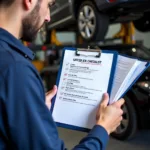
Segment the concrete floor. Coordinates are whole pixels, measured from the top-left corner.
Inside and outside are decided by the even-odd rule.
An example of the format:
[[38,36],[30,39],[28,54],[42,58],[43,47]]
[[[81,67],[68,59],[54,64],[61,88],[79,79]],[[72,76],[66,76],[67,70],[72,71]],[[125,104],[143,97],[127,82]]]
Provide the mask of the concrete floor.
[[[129,141],[123,142],[124,141],[119,141],[112,138],[111,137],[106,150],[150,150],[150,130],[148,131],[142,131],[138,132],[135,138]],[[59,127],[59,132],[60,138],[64,140],[65,144],[68,149],[69,150],[71,150],[85,135],[86,137],[86,133],[82,132],[76,131],[60,128]]]

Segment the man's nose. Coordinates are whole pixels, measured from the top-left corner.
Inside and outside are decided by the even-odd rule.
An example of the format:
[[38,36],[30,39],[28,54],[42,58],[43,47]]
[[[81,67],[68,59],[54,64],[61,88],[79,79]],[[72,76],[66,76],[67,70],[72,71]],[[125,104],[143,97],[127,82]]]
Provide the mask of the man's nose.
[[47,15],[45,19],[46,22],[50,22],[50,19],[51,21],[50,15]]
[[45,18],[46,23],[47,22],[50,22],[51,18],[50,15],[50,11],[49,9]]

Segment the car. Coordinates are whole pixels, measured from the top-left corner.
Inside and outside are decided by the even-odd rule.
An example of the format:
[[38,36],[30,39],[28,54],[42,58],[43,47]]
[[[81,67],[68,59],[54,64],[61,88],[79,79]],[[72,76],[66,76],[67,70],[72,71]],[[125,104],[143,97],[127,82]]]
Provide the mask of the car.
[[136,28],[138,30],[142,32],[145,32],[150,31],[150,19],[149,15],[150,17],[150,12],[145,12],[143,16],[137,20],[135,20],[133,21],[134,25]]
[[150,17],[149,19],[150,11],[150,0],[79,0],[57,0],[55,5],[51,7],[51,22],[47,24],[45,29],[44,30],[44,34],[40,33],[44,36],[46,31],[46,39],[44,39],[49,45],[50,39],[50,31],[54,29],[56,29],[60,31],[63,30],[73,30],[77,31],[77,29],[80,36],[87,42],[92,41],[96,42],[101,41],[103,40],[108,30],[109,24],[116,23],[121,23],[125,22],[134,21],[135,27],[136,27],[141,31],[149,31],[150,29]]
[[[124,112],[123,117],[121,124],[117,129],[112,135],[113,137],[119,140],[127,140],[133,138],[136,134],[138,130],[145,129],[150,129],[150,68],[148,68],[132,87],[125,95],[124,97],[125,101],[125,105],[123,107]],[[60,53],[61,55],[61,50],[64,46],[56,47],[47,47],[46,57],[47,63],[47,67],[41,72],[41,76],[45,84],[45,89],[49,89],[53,87],[53,86],[56,82],[56,79],[59,67],[59,63],[61,58]],[[138,58],[143,60],[150,61],[150,52],[148,49],[141,45],[127,45],[118,44],[114,45],[104,45],[98,46],[102,49],[107,50],[117,50],[120,54]],[[50,52],[53,49],[55,53]],[[84,45],[82,48],[85,47]],[[38,48],[41,49],[43,48]]]

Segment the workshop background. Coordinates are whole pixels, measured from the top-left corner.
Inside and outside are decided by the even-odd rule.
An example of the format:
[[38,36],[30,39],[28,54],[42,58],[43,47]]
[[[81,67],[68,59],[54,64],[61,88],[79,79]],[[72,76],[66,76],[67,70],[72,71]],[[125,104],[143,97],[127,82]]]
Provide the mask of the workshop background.
[[[150,61],[150,0],[125,0],[127,1],[119,0],[98,0],[93,1],[91,0],[75,1],[69,0],[57,0],[55,6],[51,10],[52,19],[51,23],[46,24],[39,33],[36,40],[32,43],[28,43],[24,41],[25,45],[30,47],[35,53],[36,57],[33,63],[38,70],[43,80],[43,83],[45,87],[45,91],[49,90],[55,84],[62,54],[62,49],[65,47],[78,47],[87,48],[88,46],[102,48],[100,49],[115,50],[119,53],[138,58],[143,60]],[[107,150],[150,150],[150,67],[144,73],[127,93],[124,97],[126,102],[123,108],[124,112],[121,124],[111,136],[108,145]],[[58,128],[60,136],[64,141],[69,150],[75,146],[87,133],[62,128]],[[75,11],[75,19],[72,15]]]

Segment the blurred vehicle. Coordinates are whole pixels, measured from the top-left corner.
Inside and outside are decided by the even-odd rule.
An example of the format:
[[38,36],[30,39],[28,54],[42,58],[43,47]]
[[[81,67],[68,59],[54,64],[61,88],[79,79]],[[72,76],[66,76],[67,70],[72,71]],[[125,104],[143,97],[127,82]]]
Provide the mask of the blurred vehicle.
[[150,31],[150,19],[149,15],[150,17],[150,12],[145,12],[143,16],[137,20],[136,20],[133,22],[135,27],[136,27],[136,29],[142,32],[145,32]]
[[135,26],[136,27],[141,31],[149,31],[150,29],[150,20],[149,16],[150,12],[150,0],[79,0],[57,0],[55,5],[51,8],[51,21],[47,26],[45,29],[47,34],[45,40],[46,40],[48,44],[50,40],[50,32],[52,29],[63,30],[75,30],[77,29],[82,38],[86,41],[99,41],[103,40],[107,32],[109,24],[116,23],[120,23],[132,21],[136,20],[138,20],[134,22]]

